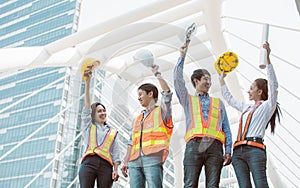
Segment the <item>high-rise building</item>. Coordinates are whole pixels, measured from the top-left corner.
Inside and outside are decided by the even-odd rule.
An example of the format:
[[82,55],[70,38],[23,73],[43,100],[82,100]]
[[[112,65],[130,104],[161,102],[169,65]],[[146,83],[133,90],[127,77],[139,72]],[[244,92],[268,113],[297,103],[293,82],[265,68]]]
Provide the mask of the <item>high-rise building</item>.
[[[0,0],[0,187],[78,187],[77,173],[81,156],[80,113],[83,103],[83,87],[77,67],[49,67],[59,65],[66,66],[77,64],[84,57],[94,56],[102,62],[101,66],[106,72],[97,70],[93,77],[92,99],[104,103],[108,110],[108,123],[119,131],[121,138],[122,156],[125,152],[132,118],[137,116],[141,109],[136,97],[136,86],[144,82],[157,81],[149,69],[140,63],[131,59],[132,55],[142,47],[152,51],[163,75],[170,84],[172,91],[173,70],[178,58],[178,49],[183,42],[187,27],[192,23],[197,24],[197,29],[191,36],[191,43],[183,72],[189,93],[195,91],[188,76],[196,68],[206,68],[211,72],[212,84],[210,91],[211,96],[221,97],[218,81],[219,76],[213,67],[217,56],[228,50],[236,52],[239,56],[239,67],[227,78],[228,86],[237,99],[250,104],[245,86],[252,84],[252,78],[257,76],[267,78],[266,71],[259,68],[254,62],[261,63],[259,55],[261,51],[261,35],[267,23],[270,32],[269,39],[272,51],[270,57],[278,78],[278,99],[282,112],[281,123],[277,122],[275,134],[270,134],[267,129],[264,139],[267,146],[267,174],[270,187],[299,187],[300,166],[296,163],[300,158],[296,149],[300,142],[296,135],[300,123],[297,109],[299,102],[299,89],[295,86],[293,76],[286,77],[286,73],[297,75],[300,69],[297,63],[297,46],[299,39],[299,12],[294,1],[281,0],[276,3],[265,1],[259,6],[251,1],[221,1],[217,0],[171,1],[143,1],[135,0],[131,3],[119,0],[102,1],[56,0]],[[164,187],[183,187],[183,169],[185,122],[183,109],[174,94],[172,106],[174,129],[171,141],[170,156],[164,166]],[[221,177],[220,188],[234,188],[239,186],[233,169],[230,164],[224,168]],[[233,135],[233,142],[236,137],[240,115],[236,110],[225,104]],[[114,183],[114,188],[128,188],[130,179],[120,176],[119,181]],[[199,181],[199,187],[205,187],[205,178],[203,169]],[[82,30],[82,24],[90,23],[93,27]],[[80,32],[76,32],[79,12],[80,12]],[[31,67],[48,67],[35,69]]]
[[[22,70],[0,73],[0,170],[0,187],[6,188],[29,187],[67,187],[77,174],[77,164],[79,153],[78,145],[79,135],[77,117],[79,102],[73,104],[74,108],[67,109],[66,105],[69,101],[71,95],[78,95],[81,91],[81,86],[77,87],[77,91],[70,91],[73,82],[70,82],[72,71],[70,67],[53,67],[51,68],[41,68],[30,70]],[[42,46],[57,40],[73,33],[77,31],[78,20],[80,4],[81,0],[0,0],[0,48],[8,48],[36,46]],[[5,59],[2,59],[1,63],[5,63]],[[73,123],[68,123],[71,118]]]

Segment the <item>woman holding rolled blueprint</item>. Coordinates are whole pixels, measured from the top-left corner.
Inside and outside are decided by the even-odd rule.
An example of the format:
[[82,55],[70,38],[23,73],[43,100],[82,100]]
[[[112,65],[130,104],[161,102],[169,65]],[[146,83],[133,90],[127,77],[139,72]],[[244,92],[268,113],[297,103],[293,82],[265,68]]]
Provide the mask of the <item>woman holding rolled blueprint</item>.
[[270,125],[271,133],[274,133],[275,125],[275,120],[279,115],[280,110],[277,102],[278,90],[278,84],[274,70],[269,58],[270,52],[269,43],[267,42],[263,46],[267,52],[266,64],[268,80],[261,78],[256,79],[252,84],[248,92],[250,101],[254,101],[254,104],[249,105],[234,99],[226,85],[224,79],[225,75],[224,72],[220,74],[220,81],[222,94],[227,103],[242,113],[240,119],[237,139],[234,145],[232,160],[233,165],[238,182],[240,188],[251,188],[250,174],[251,172],[254,182],[256,188],[264,188],[268,187],[266,172],[266,149],[264,143],[264,137],[266,128]]

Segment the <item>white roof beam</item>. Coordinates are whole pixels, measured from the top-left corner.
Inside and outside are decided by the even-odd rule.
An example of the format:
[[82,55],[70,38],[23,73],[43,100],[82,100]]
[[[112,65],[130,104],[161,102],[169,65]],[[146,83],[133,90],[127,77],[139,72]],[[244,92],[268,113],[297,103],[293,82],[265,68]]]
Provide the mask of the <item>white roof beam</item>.
[[124,14],[113,18],[107,21],[103,22],[84,30],[78,32],[74,34],[61,39],[46,46],[45,45],[45,49],[51,54],[69,47],[74,46],[80,43],[88,40],[116,29],[129,24],[140,20],[150,16],[177,6],[184,3],[189,0],[177,0],[175,1],[156,1],[152,3]]

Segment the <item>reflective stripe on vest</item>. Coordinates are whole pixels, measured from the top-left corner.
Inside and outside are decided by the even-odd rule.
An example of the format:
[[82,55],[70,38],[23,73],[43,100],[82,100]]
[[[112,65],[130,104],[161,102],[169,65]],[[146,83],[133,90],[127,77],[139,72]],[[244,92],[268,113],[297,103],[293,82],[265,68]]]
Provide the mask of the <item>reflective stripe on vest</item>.
[[105,137],[102,144],[99,146],[97,146],[97,129],[96,125],[92,124],[90,130],[89,138],[88,147],[86,151],[82,160],[89,155],[93,155],[96,154],[107,161],[112,165],[113,165],[112,157],[110,153],[110,149],[113,142],[118,132],[115,130],[111,128],[110,128]]
[[190,109],[192,116],[191,124],[185,135],[185,141],[187,142],[191,139],[195,138],[196,137],[203,137],[205,136],[210,137],[216,139],[220,141],[224,144],[225,140],[225,136],[224,132],[220,129],[219,124],[219,120],[221,115],[220,104],[220,99],[210,97],[210,107],[208,117],[208,118],[205,122],[202,112],[202,107],[201,102],[198,96],[194,96],[190,95],[189,97]]
[[[138,116],[133,125],[132,142],[132,148],[130,157],[130,161],[137,159],[140,155],[141,151],[141,145],[142,147],[142,151],[144,155],[147,155],[163,151],[162,162],[164,162],[168,154],[170,142],[170,138],[172,134],[173,125],[171,117],[168,122],[167,125],[165,125],[161,116],[161,107],[156,107],[143,121],[143,113]],[[139,141],[142,140],[142,143]]]
[[263,149],[265,149],[265,145],[264,144],[251,141],[245,140],[246,136],[248,132],[249,126],[251,122],[252,117],[254,112],[262,103],[263,102],[259,102],[257,106],[255,106],[248,115],[246,121],[244,128],[244,130],[242,130],[242,118],[245,113],[251,108],[249,107],[242,113],[239,124],[239,128],[237,137],[237,141],[234,144],[234,149],[236,146],[243,145],[249,145]]

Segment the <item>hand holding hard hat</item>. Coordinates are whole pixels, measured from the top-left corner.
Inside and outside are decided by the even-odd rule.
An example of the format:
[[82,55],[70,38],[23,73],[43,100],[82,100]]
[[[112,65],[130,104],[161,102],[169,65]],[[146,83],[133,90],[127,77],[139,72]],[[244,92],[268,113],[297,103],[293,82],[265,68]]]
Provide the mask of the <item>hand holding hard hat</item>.
[[233,52],[229,52],[229,51],[224,53],[220,56],[219,56],[214,65],[216,70],[218,73],[219,74],[227,74],[234,70],[238,65],[239,60],[237,55]]
[[82,62],[81,66],[82,80],[87,80],[87,79],[92,73],[96,67],[100,65],[100,61],[96,59],[92,58],[87,58]]
[[138,63],[140,63],[147,67],[152,67],[154,62],[154,58],[153,54],[150,50],[146,49],[142,49],[138,51],[137,51],[133,57],[133,60]]
[[152,52],[150,50],[146,49],[142,49],[138,51],[137,51],[133,57],[133,60],[138,63],[142,64],[148,68],[151,68],[151,70],[156,77],[159,73],[160,74],[162,73],[157,70],[159,70],[159,66],[156,64],[154,64],[154,56]]

